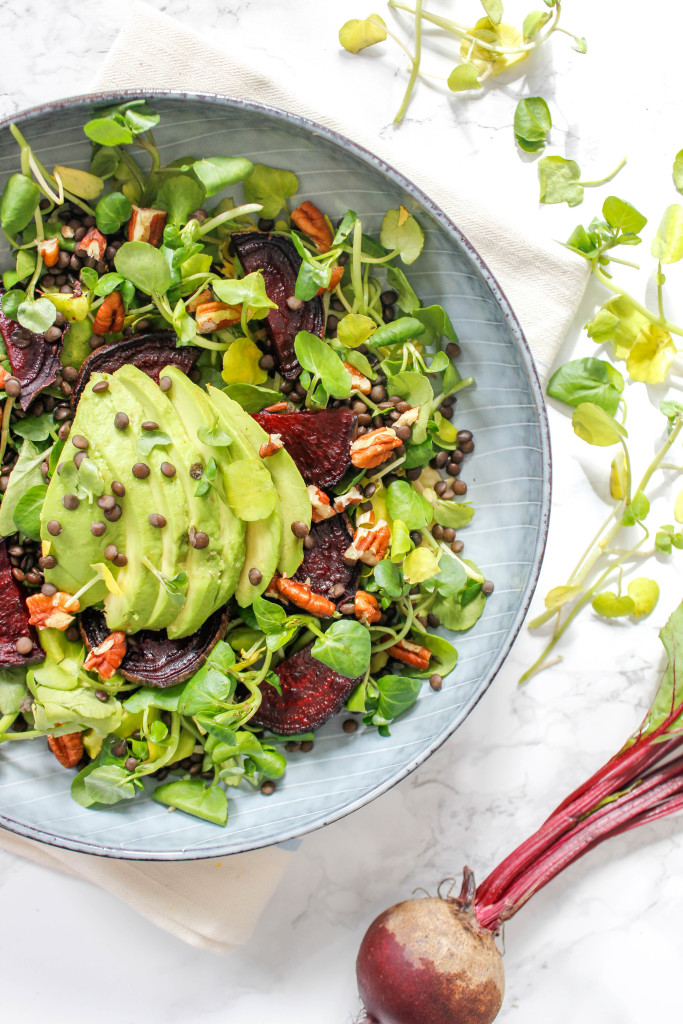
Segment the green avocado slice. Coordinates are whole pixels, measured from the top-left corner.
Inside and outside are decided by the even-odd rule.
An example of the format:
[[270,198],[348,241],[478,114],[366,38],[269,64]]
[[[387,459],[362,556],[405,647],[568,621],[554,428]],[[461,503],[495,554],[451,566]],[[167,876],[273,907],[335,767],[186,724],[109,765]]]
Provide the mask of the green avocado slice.
[[[305,482],[289,453],[283,447],[273,455],[263,460],[277,490],[282,522],[282,540],[277,569],[284,575],[293,576],[303,559],[303,541],[295,536],[292,530],[292,524],[298,521],[311,526],[311,503]],[[246,441],[258,452],[261,445],[269,441],[268,433],[242,407],[223,392],[209,385],[207,394],[214,405],[227,416],[232,415],[239,426]]]
[[170,399],[150,377],[135,366],[127,365],[117,371],[117,377],[141,404],[148,419],[157,422],[160,430],[172,438],[172,442],[163,448],[165,461],[176,470],[172,477],[162,474],[159,482],[164,492],[170,490],[172,479],[180,483],[188,513],[190,531],[206,535],[209,541],[206,547],[201,548],[189,543],[185,566],[188,579],[185,601],[175,618],[167,627],[168,637],[173,638],[187,636],[195,632],[208,617],[220,607],[219,586],[224,567],[224,551],[219,510],[219,500],[212,490],[206,496],[196,497],[197,480],[190,475],[190,469],[200,461],[200,452],[191,441],[179,416]]
[[[168,366],[161,371],[160,377],[168,377],[173,384],[166,394],[183,425],[187,436],[201,457],[201,463],[205,467],[211,458],[215,459],[223,476],[223,465],[232,459],[229,447],[212,447],[199,440],[197,433],[203,428],[212,428],[215,416],[205,393],[188,379],[184,372],[173,366]],[[247,524],[236,516],[225,502],[211,489],[206,495],[197,500],[208,501],[210,496],[216,501],[220,524],[220,536],[223,546],[222,569],[216,598],[217,608],[226,603],[235,592],[245,561]],[[198,481],[194,481],[196,491]]]
[[[199,425],[211,428],[217,425],[232,438],[228,446],[204,446],[207,460],[213,456],[218,465],[226,495],[233,493],[233,467],[237,466],[241,479],[250,474],[254,483],[254,492],[264,501],[272,494],[272,511],[262,518],[246,520],[246,549],[235,593],[236,601],[242,608],[248,605],[266,589],[277,568],[282,540],[282,522],[278,506],[277,492],[257,452],[244,437],[239,419],[216,408],[205,393],[196,387],[181,371],[174,367],[166,367],[161,374],[171,378],[173,385],[169,395],[178,409],[177,402],[182,394],[183,408],[179,413],[190,435]],[[261,576],[259,584],[250,583],[249,574],[252,569],[257,569]],[[190,410],[194,415],[195,426],[191,425],[189,418]],[[241,508],[243,519],[249,515],[248,509]],[[201,451],[202,442],[197,441]]]
[[[112,430],[109,443],[117,453],[126,491],[123,501],[124,517],[133,511],[136,517],[135,536],[133,540],[133,526],[129,527],[126,554],[130,561],[129,548],[134,551],[136,572],[156,578],[146,561],[169,581],[184,569],[188,551],[188,517],[182,485],[177,478],[165,478],[160,469],[162,462],[167,461],[165,447],[156,447],[143,454],[137,447],[137,441],[150,433],[141,426],[151,418],[121,377],[119,370],[109,377],[109,391],[116,410],[128,415],[129,425],[123,430]],[[140,610],[135,603],[136,621],[130,623],[129,631],[136,631],[143,628],[157,630],[167,627],[178,615],[180,595],[167,588],[159,581],[156,603]],[[123,591],[123,598],[110,593],[104,601],[109,628],[117,628],[112,624],[128,608],[126,589],[124,581],[118,581]],[[132,468],[137,464],[143,464],[149,468],[148,476],[135,475]],[[157,515],[162,515],[166,525],[159,527],[152,524]],[[125,457],[119,448],[125,436],[126,452]]]
[[[113,630],[135,632],[147,626],[150,610],[156,606],[160,596],[160,585],[155,576],[146,569],[141,560],[145,553],[155,565],[162,561],[162,532],[149,526],[148,515],[155,511],[150,491],[144,489],[133,503],[129,500],[138,482],[132,475],[132,466],[139,458],[135,445],[135,436],[131,430],[119,431],[113,426],[116,413],[122,409],[116,381],[110,374],[98,373],[93,375],[80,400],[69,440],[63,451],[65,465],[74,459],[73,438],[80,434],[89,441],[88,454],[99,466],[106,466],[105,493],[111,494],[111,481],[119,481],[126,489],[125,496],[116,500],[124,512],[116,523],[109,524],[96,504],[82,498],[76,510],[66,511],[61,500],[66,492],[62,477],[56,473],[51,480],[41,516],[41,538],[51,541],[51,552],[57,559],[57,567],[46,572],[46,580],[73,594],[92,577],[91,563],[105,561],[104,550],[107,544],[114,543],[127,558],[127,565],[119,569],[107,562],[122,592],[121,598],[109,593],[102,582],[91,588],[81,598],[81,608],[104,600],[108,627]],[[91,523],[103,520],[108,526],[102,538],[93,538]],[[62,525],[62,531],[54,538],[47,530],[47,523],[54,519]],[[96,394],[92,387],[100,382],[107,382],[109,388]]]

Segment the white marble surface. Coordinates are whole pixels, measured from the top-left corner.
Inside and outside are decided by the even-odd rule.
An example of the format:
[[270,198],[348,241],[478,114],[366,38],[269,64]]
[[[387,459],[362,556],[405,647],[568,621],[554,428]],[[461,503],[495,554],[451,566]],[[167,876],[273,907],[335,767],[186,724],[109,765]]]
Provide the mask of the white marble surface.
[[[140,919],[133,909],[86,885],[0,854],[0,903],[3,913],[0,981],[4,1020],[64,1024],[80,1012],[105,1024],[199,1020],[208,1024],[261,1017],[285,1024],[351,1023],[360,1011],[354,983],[354,955],[365,926],[379,910],[421,886],[431,889],[468,862],[481,876],[536,826],[565,793],[605,760],[637,724],[652,694],[661,664],[657,631],[680,596],[676,569],[660,566],[664,595],[651,619],[635,627],[601,622],[585,613],[560,651],[564,661],[520,691],[516,678],[540,651],[540,640],[523,630],[500,676],[457,735],[404,783],[353,816],[307,838],[249,944],[224,959],[189,948]],[[588,178],[600,177],[627,154],[630,162],[612,188],[657,221],[663,208],[677,198],[669,179],[673,155],[681,148],[678,70],[659,34],[675,41],[683,27],[683,13],[665,0],[642,4],[626,0],[617,6],[576,0],[566,4],[566,26],[589,39],[589,55],[573,54],[567,37],[556,37],[548,53],[475,99],[448,98],[435,83],[421,85],[405,124],[397,131],[390,123],[404,84],[403,60],[393,47],[361,60],[339,52],[335,34],[344,18],[368,13],[363,5],[312,0],[286,5],[277,0],[151,0],[156,7],[260,65],[292,76],[296,88],[325,109],[390,139],[398,168],[403,154],[452,163],[453,173],[477,183],[477,192],[555,239],[597,212],[607,191],[590,194],[580,209],[538,208],[535,169],[516,150],[509,126],[518,94],[542,94],[551,102],[555,124],[551,151],[578,159]],[[677,1003],[683,862],[683,819],[659,823],[603,846],[538,895],[506,929],[507,994],[501,1022],[611,1024],[669,1017]],[[87,89],[116,33],[125,3],[0,1],[0,114]],[[535,609],[549,587],[562,581],[589,527],[599,516],[609,453],[592,454],[574,438],[564,413],[550,409],[556,480],[550,538]],[[580,330],[600,293],[591,288],[562,353],[594,351]],[[452,0],[451,10],[473,20],[481,13],[475,0]],[[646,417],[661,396],[642,394],[635,404]],[[645,437],[638,453],[646,461],[655,443]],[[674,293],[682,271],[670,272]],[[437,74],[449,63],[436,57]]]

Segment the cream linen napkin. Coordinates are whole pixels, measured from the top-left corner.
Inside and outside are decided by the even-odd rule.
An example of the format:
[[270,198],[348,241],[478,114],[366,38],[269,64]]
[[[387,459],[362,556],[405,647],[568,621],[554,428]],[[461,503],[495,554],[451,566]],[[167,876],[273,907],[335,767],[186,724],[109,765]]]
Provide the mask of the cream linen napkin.
[[[0,846],[11,852],[87,880],[118,896],[159,926],[191,944],[221,953],[247,941],[262,911],[279,882],[292,854],[279,846],[219,860],[172,863],[127,862],[94,857],[39,844],[0,829]],[[545,377],[581,298],[587,278],[587,264],[547,241],[529,238],[529,234],[494,216],[469,195],[460,194],[451,180],[430,179],[421,168],[408,166],[401,158],[400,169],[446,211],[472,241],[501,284],[523,326],[541,378]],[[143,3],[134,2],[129,16],[93,86],[99,89],[134,88],[172,88],[180,90],[220,93],[258,101],[300,114],[352,138],[392,164],[392,146],[377,139],[366,139],[353,127],[339,124],[308,106],[279,83],[252,70]],[[140,46],[140,40],[155,39],[154,47]]]

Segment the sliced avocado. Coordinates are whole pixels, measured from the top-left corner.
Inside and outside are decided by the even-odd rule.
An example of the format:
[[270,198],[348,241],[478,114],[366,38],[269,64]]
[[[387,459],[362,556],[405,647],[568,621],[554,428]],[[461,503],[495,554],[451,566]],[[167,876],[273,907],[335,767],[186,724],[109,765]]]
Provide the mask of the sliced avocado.
[[[289,453],[283,447],[273,455],[263,460],[271,476],[278,494],[282,524],[282,540],[277,570],[287,576],[293,576],[303,559],[303,541],[295,536],[292,530],[292,523],[302,522],[311,527],[311,504],[305,482]],[[242,407],[223,392],[209,384],[208,392],[210,400],[226,417],[231,415],[239,426],[245,439],[258,452],[261,445],[269,441],[268,433]]]
[[[189,418],[190,410],[194,409],[194,423],[212,428],[216,423],[231,437],[231,444],[218,447],[204,446],[207,460],[213,457],[218,464],[226,494],[230,488],[230,466],[238,462],[251,462],[255,478],[259,478],[261,493],[271,486],[274,497],[274,510],[264,518],[248,521],[246,525],[246,552],[240,568],[239,581],[235,590],[235,597],[241,607],[248,605],[265,590],[277,569],[282,539],[282,522],[278,508],[277,493],[271,479],[262,482],[263,464],[256,451],[244,438],[239,419],[216,408],[202,391],[192,384],[186,376],[175,367],[166,367],[161,374],[172,378],[172,388],[169,394],[174,404],[183,400],[183,408],[176,407],[191,437],[194,428]],[[253,585],[248,575],[253,568],[261,574],[260,582]],[[201,405],[201,424],[198,409]]]
[[175,618],[167,627],[168,637],[175,638],[191,635],[221,604],[218,599],[220,578],[223,571],[223,546],[218,506],[219,500],[212,492],[202,497],[196,497],[197,481],[190,474],[191,467],[200,461],[200,453],[189,437],[171,401],[146,373],[134,366],[128,365],[118,370],[117,375],[143,407],[148,419],[157,422],[160,430],[172,438],[172,443],[163,448],[164,460],[176,470],[171,477],[162,474],[159,482],[163,492],[169,492],[173,480],[180,483],[188,513],[190,531],[207,536],[209,541],[206,547],[197,547],[190,543],[185,564],[188,579],[185,601]]
[[[197,432],[203,427],[211,428],[215,419],[212,408],[204,392],[190,381],[183,371],[173,366],[169,366],[161,371],[160,377],[168,377],[172,382],[172,387],[166,394],[183,425],[188,438],[201,457],[200,462],[204,468],[212,457],[220,464],[228,457],[228,449],[208,446],[198,439]],[[226,504],[211,489],[198,500],[205,503],[214,502],[218,512],[220,536],[223,545],[222,566],[216,598],[216,608],[224,605],[234,593],[245,562],[246,540],[246,524],[236,516]],[[199,480],[194,480],[195,491]]]
[[[105,548],[112,543],[122,552],[126,547],[127,522],[124,516],[114,522],[108,521],[94,494],[92,502],[86,497],[80,498],[75,509],[65,507],[64,499],[68,493],[67,503],[74,501],[73,482],[67,474],[75,474],[74,459],[81,450],[74,446],[73,439],[82,436],[88,440],[87,457],[97,469],[103,485],[103,495],[112,495],[111,483],[120,478],[110,457],[112,435],[118,433],[113,426],[114,410],[107,392],[97,395],[88,385],[81,399],[69,438],[63,448],[59,465],[62,472],[69,466],[63,477],[58,471],[51,479],[41,513],[41,540],[50,544],[49,554],[57,559],[55,568],[45,570],[45,580],[63,591],[74,594],[94,578],[95,572],[90,565],[105,562],[115,577],[120,570],[105,558]],[[101,602],[109,593],[101,580],[79,597],[82,608]],[[97,537],[90,528],[96,523],[104,525],[105,531]],[[56,536],[47,529],[48,524],[58,523],[61,530]],[[93,377],[92,383],[105,379],[107,375],[99,374]]]
[[[144,508],[144,518],[139,527],[142,534],[141,571],[148,575],[155,576],[144,559],[167,580],[171,580],[180,572],[184,571],[189,546],[188,535],[188,515],[183,488],[177,477],[165,478],[160,467],[167,459],[165,447],[154,447],[150,452],[141,452],[136,444],[151,432],[141,424],[151,422],[149,411],[142,405],[122,374],[126,368],[122,367],[109,378],[109,390],[118,410],[128,416],[129,423],[125,429],[112,431],[117,435],[127,435],[129,439],[130,462],[127,467],[126,495],[124,499],[124,514],[142,499]],[[156,603],[145,610],[146,621],[136,627],[157,630],[166,628],[178,615],[180,592],[165,586],[161,580]],[[110,614],[122,599],[110,594],[105,601],[106,620],[111,629]],[[148,540],[156,535],[161,537],[161,558],[158,557],[158,542],[155,546],[155,556],[148,550]],[[135,464],[143,464],[149,468],[148,476],[136,476],[132,471]],[[164,525],[155,526],[154,522],[159,515]],[[111,441],[118,446],[119,440],[116,436]]]

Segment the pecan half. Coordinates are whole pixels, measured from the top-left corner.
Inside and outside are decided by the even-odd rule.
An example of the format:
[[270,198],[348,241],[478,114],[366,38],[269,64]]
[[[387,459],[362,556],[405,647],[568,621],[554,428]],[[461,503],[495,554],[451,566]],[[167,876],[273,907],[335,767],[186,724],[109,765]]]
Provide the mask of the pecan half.
[[319,522],[329,518],[336,514],[335,509],[331,506],[329,498],[327,494],[313,484],[308,484],[307,488],[312,508],[312,522]]
[[333,505],[335,512],[340,513],[352,506],[359,504],[364,500],[364,496],[362,492],[357,486],[353,486],[350,490],[334,498]]
[[316,616],[323,617],[331,617],[336,611],[336,605],[322,595],[314,593],[309,585],[284,577],[279,577],[276,584],[279,592],[290,602]]
[[381,618],[381,613],[377,599],[372,595],[359,589],[354,596],[354,610],[356,618],[367,627],[377,621]]
[[375,566],[385,555],[391,540],[391,534],[387,522],[381,518],[376,524],[367,525],[361,524],[355,531],[352,543],[344,553],[344,557],[350,561],[360,561],[370,566]]
[[342,363],[349,373],[350,373],[352,389],[360,391],[363,395],[369,395],[372,388],[372,382],[356,368],[347,362]]
[[54,737],[51,733],[47,735],[48,746],[62,766],[66,768],[73,768],[77,766],[83,756],[83,747],[82,736],[80,732],[74,732]]
[[188,312],[195,313],[198,307],[211,301],[212,301],[212,293],[210,289],[206,288],[195,296],[187,300],[185,307]]
[[356,439],[351,445],[350,454],[352,464],[360,468],[374,468],[387,460],[390,456],[392,450],[403,444],[391,427],[382,427],[369,432]]
[[57,262],[59,254],[59,240],[56,237],[37,241],[37,250],[43,261],[46,266],[50,267],[54,266]]
[[122,296],[118,291],[114,291],[105,297],[98,309],[93,324],[93,332],[98,335],[120,332],[123,328],[125,317],[125,310]]
[[107,245],[107,239],[97,228],[91,227],[75,247],[75,252],[84,252],[90,257],[99,262],[104,259],[105,252]]
[[321,211],[310,201],[305,201],[291,212],[291,221],[311,238],[319,252],[327,252],[332,246],[332,233]]
[[429,666],[431,655],[431,651],[427,648],[403,639],[388,649],[387,653],[396,659],[415,668],[422,670],[426,670]]
[[73,623],[75,613],[79,610],[80,606],[78,599],[65,592],[58,591],[50,596],[40,593],[33,594],[27,597],[26,602],[30,614],[29,623],[40,628],[52,628],[64,631]]
[[263,459],[271,456],[284,447],[284,443],[280,434],[278,433],[270,433],[268,442],[264,442],[259,448],[259,456]]
[[143,208],[133,204],[132,213],[128,225],[128,241],[142,241],[158,247],[162,239],[167,217],[167,211],[155,208]]
[[197,308],[195,314],[198,333],[203,334],[210,333],[240,321],[241,317],[241,306],[232,306],[223,302],[214,301],[200,304]]
[[88,671],[96,671],[104,681],[111,678],[119,667],[126,653],[126,639],[124,633],[116,631],[111,633],[101,644],[92,647],[87,657],[83,663],[83,667]]

